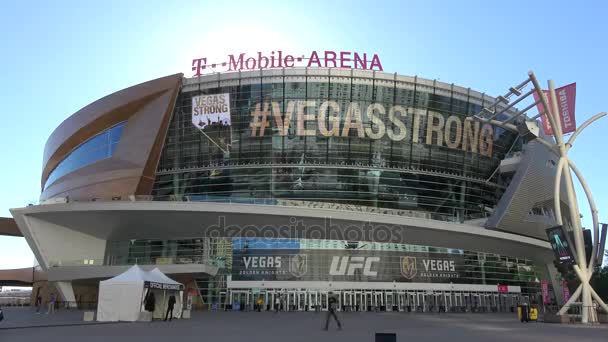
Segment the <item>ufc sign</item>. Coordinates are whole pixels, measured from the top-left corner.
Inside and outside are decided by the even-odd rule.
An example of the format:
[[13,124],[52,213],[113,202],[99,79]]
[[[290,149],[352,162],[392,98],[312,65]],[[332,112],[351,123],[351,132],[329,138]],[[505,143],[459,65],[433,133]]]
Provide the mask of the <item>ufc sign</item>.
[[365,257],[333,256],[331,264],[329,274],[333,276],[341,276],[346,275],[351,276],[355,274],[355,270],[362,269],[362,274],[365,276],[377,276],[377,271],[371,271],[372,264],[376,262],[380,262],[380,257]]

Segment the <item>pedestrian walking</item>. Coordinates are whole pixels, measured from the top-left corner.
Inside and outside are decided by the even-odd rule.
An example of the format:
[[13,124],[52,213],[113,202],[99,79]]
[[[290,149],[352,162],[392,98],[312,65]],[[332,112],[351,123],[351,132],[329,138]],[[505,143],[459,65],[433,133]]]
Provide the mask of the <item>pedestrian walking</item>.
[[280,309],[281,301],[280,295],[276,295],[275,300],[275,313],[278,313]]
[[47,314],[54,314],[55,310],[56,295],[53,293],[51,293],[51,294],[49,297]]
[[529,314],[530,312],[528,304],[524,302],[521,306],[521,321],[522,323],[527,322],[525,323],[529,322]]
[[261,296],[256,300],[257,311],[260,312],[261,312],[261,309],[263,304],[263,300]]
[[168,302],[168,306],[164,321],[167,321],[168,316],[169,317],[169,321],[171,321],[173,317],[173,313],[175,302],[176,304],[176,299],[174,295],[171,295],[169,298]]
[[40,295],[38,295],[35,302],[36,309],[36,313],[39,314],[42,306],[42,296]]
[[338,330],[342,330],[342,326],[336,314],[337,301],[334,296],[330,296],[328,300],[328,310],[326,318],[326,323],[324,329],[325,330],[327,331],[329,327],[330,318],[333,317],[337,323],[338,327]]

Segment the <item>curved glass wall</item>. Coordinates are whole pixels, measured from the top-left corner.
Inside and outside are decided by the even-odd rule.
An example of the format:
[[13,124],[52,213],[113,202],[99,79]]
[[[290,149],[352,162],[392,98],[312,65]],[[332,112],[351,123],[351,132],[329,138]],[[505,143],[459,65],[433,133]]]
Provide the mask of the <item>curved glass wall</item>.
[[50,174],[45,183],[44,190],[55,181],[64,175],[69,173],[75,170],[103,159],[110,158],[113,154],[122,135],[126,121],[124,121],[99,133],[77,147],[64,158]]
[[[495,206],[509,181],[494,172],[507,152],[518,144],[515,135],[500,128],[476,123],[466,118],[480,112],[485,100],[473,96],[471,90],[435,85],[434,81],[420,80],[413,82],[361,77],[331,77],[283,75],[207,82],[203,76],[199,83],[184,87],[178,98],[158,168],[153,195],[162,200],[187,197],[191,200],[204,200],[307,205],[318,206],[339,205],[417,212],[420,217],[458,221],[486,216],[487,209]],[[230,123],[213,123],[200,130],[192,123],[193,97],[211,94],[229,94]]]

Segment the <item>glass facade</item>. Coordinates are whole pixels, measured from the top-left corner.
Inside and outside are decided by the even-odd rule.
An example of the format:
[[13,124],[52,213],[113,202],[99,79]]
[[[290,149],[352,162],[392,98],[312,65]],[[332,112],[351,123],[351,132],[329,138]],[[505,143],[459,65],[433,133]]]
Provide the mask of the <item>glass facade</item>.
[[[227,81],[206,82],[202,77],[200,83],[184,87],[177,100],[159,165],[153,191],[155,197],[162,200],[186,197],[190,200],[231,201],[250,203],[315,205],[334,204],[416,212],[427,218],[460,222],[486,216],[486,209],[495,206],[509,182],[495,171],[505,154],[518,146],[516,135],[496,127],[480,127],[466,119],[480,111],[487,99],[473,94],[470,90],[423,80],[411,82],[373,78],[371,72],[357,77],[282,76],[244,77]],[[193,96],[228,93],[230,97],[231,124],[209,124],[201,131],[192,124],[192,100]],[[261,129],[255,118],[256,109],[268,108],[267,127]]]
[[55,181],[64,175],[78,169],[103,159],[110,158],[113,154],[122,135],[126,122],[126,120],[116,125],[101,132],[80,145],[67,155],[50,174],[45,183],[44,190]]

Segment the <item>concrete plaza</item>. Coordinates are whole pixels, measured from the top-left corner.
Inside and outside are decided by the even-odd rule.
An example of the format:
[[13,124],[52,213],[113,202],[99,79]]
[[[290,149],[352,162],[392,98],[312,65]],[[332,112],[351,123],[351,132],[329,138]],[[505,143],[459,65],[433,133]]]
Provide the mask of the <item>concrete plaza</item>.
[[337,332],[335,322],[331,324],[329,332],[321,330],[325,320],[325,313],[305,312],[301,313],[239,312],[195,312],[191,320],[175,320],[171,322],[155,321],[151,323],[86,323],[81,321],[82,311],[60,311],[53,315],[37,315],[30,309],[6,308],[6,320],[0,322],[0,342],[34,341],[38,340],[86,342],[105,341],[119,342],[144,339],[148,342],[173,340],[177,337],[199,341],[316,341],[374,341],[374,332],[393,332],[397,334],[397,341],[549,341],[554,342],[574,340],[578,342],[607,340],[608,336],[608,325],[590,327],[539,323],[522,324],[511,314],[445,314],[379,313],[344,313],[339,315],[345,329]]

